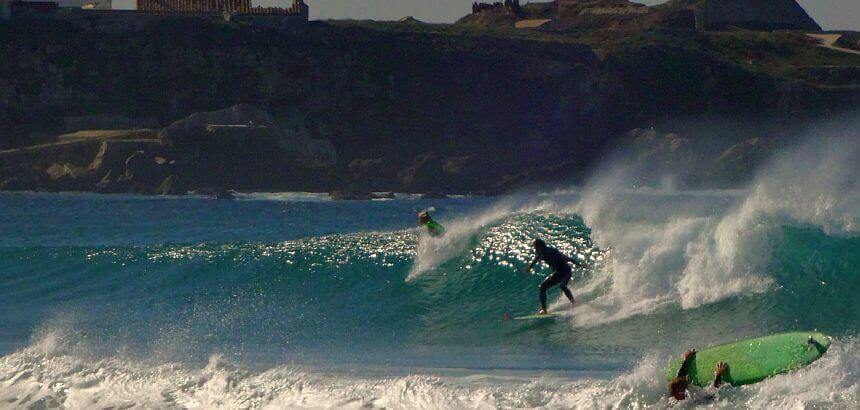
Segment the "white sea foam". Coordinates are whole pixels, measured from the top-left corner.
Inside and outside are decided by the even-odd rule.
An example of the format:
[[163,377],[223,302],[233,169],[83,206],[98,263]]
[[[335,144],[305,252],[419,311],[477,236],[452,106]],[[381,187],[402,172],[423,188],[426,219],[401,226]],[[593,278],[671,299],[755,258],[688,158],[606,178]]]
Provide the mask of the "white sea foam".
[[714,192],[704,195],[648,190],[632,190],[628,187],[642,169],[622,161],[610,163],[593,178],[581,192],[581,198],[570,206],[556,203],[557,211],[580,214],[592,231],[592,238],[597,245],[614,249],[604,275],[595,275],[591,281],[609,282],[608,292],[580,306],[570,318],[575,325],[588,326],[650,312],[668,303],[678,303],[684,308],[692,308],[734,296],[765,291],[774,283],[767,269],[772,247],[770,240],[775,226],[785,223],[815,226],[830,234],[856,235],[860,218],[860,146],[855,136],[840,135],[838,127],[831,138],[817,138],[777,156],[759,172],[750,189],[744,191]]
[[234,193],[237,200],[260,201],[275,201],[298,202],[317,202],[330,201],[332,197],[327,193],[297,192],[257,192],[253,193]]
[[[250,371],[218,355],[212,355],[205,366],[196,366],[173,363],[150,363],[117,357],[95,358],[77,352],[83,349],[63,347],[62,335],[50,333],[30,347],[0,358],[0,403],[9,408],[286,408],[571,408],[632,408],[677,406],[666,395],[664,367],[668,357],[649,353],[631,370],[608,379],[591,377],[569,377],[557,374],[489,374],[475,373],[452,375],[426,368],[409,375],[359,376],[341,372],[316,370],[294,366],[279,366],[262,371]],[[718,407],[803,408],[818,406],[849,409],[860,405],[860,350],[854,339],[836,340],[829,352],[819,361],[804,369],[772,378],[755,385],[722,389],[713,405]]]

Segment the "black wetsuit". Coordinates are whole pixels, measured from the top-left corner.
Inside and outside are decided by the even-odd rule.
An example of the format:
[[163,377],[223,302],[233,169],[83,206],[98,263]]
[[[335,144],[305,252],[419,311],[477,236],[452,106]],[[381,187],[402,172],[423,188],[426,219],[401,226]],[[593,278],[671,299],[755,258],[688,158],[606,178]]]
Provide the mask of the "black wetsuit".
[[579,263],[579,262],[562,254],[557,249],[550,247],[545,247],[542,251],[537,253],[537,258],[543,261],[552,268],[555,272],[546,277],[540,285],[540,300],[542,309],[546,310],[546,293],[549,288],[558,285],[567,298],[573,303],[574,298],[572,293],[567,286],[572,276],[572,271],[567,262]]

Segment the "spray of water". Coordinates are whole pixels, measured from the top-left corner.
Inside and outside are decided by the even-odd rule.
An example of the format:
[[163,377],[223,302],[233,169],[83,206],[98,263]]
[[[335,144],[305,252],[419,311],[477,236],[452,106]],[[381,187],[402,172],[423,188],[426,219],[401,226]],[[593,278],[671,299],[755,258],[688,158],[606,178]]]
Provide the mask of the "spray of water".
[[447,229],[445,235],[438,237],[433,237],[422,232],[419,237],[417,252],[414,265],[405,281],[411,281],[457,256],[463,253],[477,234],[491,225],[499,222],[516,213],[537,210],[541,208],[540,201],[525,197],[518,196],[505,198],[487,209],[475,215],[471,215],[447,222]]
[[580,307],[572,319],[576,325],[594,325],[652,311],[668,303],[677,303],[688,309],[735,296],[766,291],[774,284],[767,270],[774,227],[784,223],[815,226],[830,234],[851,235],[857,233],[860,204],[860,187],[857,182],[860,168],[860,145],[850,126],[826,128],[827,139],[820,137],[820,129],[804,143],[776,156],[760,171],[749,189],[741,191],[703,192],[698,193],[631,189],[630,184],[642,169],[641,164],[629,165],[625,160],[610,162],[592,178],[575,204],[560,207],[560,211],[580,214],[592,229],[594,243],[614,250],[604,275],[596,275],[592,280],[611,283],[605,294]]

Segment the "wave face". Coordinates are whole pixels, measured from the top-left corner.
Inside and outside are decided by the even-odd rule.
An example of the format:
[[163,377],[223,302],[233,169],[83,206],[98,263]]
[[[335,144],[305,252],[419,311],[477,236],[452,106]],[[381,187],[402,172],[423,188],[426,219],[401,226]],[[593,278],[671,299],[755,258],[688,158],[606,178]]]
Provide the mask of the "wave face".
[[[228,202],[194,198],[161,199],[83,195],[1,194],[0,205],[0,401],[14,407],[90,406],[193,407],[552,407],[667,405],[662,369],[669,358],[688,348],[784,331],[816,329],[837,337],[832,351],[809,368],[719,395],[729,405],[760,407],[825,405],[851,408],[860,405],[858,330],[860,326],[860,249],[856,144],[835,141],[796,150],[774,160],[747,191],[669,192],[626,188],[626,172],[600,172],[583,191],[501,199],[454,199],[431,201],[335,202],[291,196],[251,196]],[[546,270],[527,276],[518,272],[531,258],[528,241],[535,236],[596,266],[591,272],[576,271],[572,286],[579,305],[554,324],[504,322],[502,313],[526,314],[537,309],[537,286]],[[415,211],[432,207],[449,232],[441,239],[426,237],[412,227]],[[568,304],[551,289],[554,308]]]

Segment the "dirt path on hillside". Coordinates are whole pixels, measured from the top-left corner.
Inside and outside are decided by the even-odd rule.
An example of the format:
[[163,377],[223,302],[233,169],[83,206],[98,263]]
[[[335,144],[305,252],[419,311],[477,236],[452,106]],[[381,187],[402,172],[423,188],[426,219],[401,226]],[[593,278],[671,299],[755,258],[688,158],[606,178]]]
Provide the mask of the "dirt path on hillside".
[[820,42],[819,46],[830,49],[838,51],[843,52],[860,55],[860,51],[853,50],[833,45],[841,38],[842,34],[805,34],[809,37],[819,40]]

